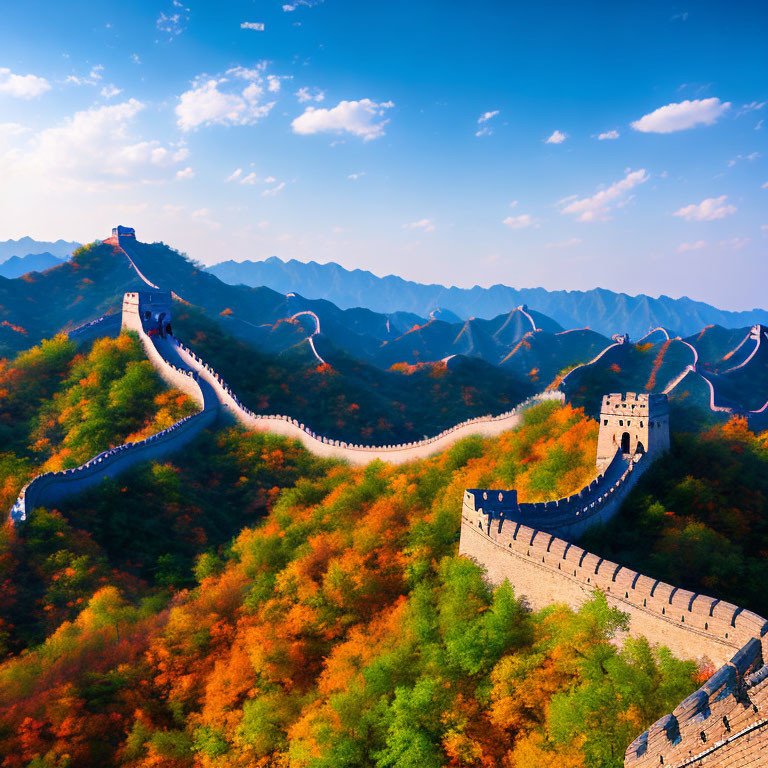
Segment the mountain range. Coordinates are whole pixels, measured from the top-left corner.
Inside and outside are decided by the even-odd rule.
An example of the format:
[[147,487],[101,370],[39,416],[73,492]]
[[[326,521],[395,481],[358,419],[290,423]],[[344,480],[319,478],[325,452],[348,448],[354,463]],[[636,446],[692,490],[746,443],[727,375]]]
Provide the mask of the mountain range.
[[47,241],[39,241],[27,236],[15,240],[11,239],[4,241],[0,241],[0,264],[15,256],[22,258],[30,254],[36,255],[46,253],[60,259],[67,259],[81,244],[76,242],[59,239],[53,242]]
[[662,326],[684,336],[695,333],[705,326],[715,324],[728,328],[733,328],[768,322],[768,311],[760,309],[736,312],[722,310],[708,304],[685,297],[677,299],[662,295],[656,298],[645,295],[632,296],[600,288],[584,291],[551,291],[541,288],[518,289],[499,284],[486,288],[476,286],[469,289],[413,282],[394,275],[380,277],[363,270],[348,270],[335,263],[287,261],[272,257],[262,261],[223,261],[207,269],[226,283],[268,287],[283,293],[295,292],[311,299],[327,299],[342,309],[363,306],[377,312],[388,313],[403,311],[426,316],[439,307],[466,319],[474,317],[489,319],[508,311],[510,307],[528,304],[566,328],[588,327],[602,334],[626,333],[637,339],[655,327]]
[[[751,412],[750,418],[768,419],[768,331],[760,323],[733,329],[709,324],[684,338],[660,326],[632,344],[626,335],[607,336],[592,329],[562,324],[537,308],[513,304],[489,319],[475,316],[465,320],[448,308],[421,314],[408,311],[380,312],[364,307],[341,308],[327,299],[308,299],[297,292],[228,284],[163,243],[146,244],[128,236],[119,241],[94,242],[77,250],[70,259],[44,271],[31,272],[13,280],[0,276],[0,356],[11,356],[45,338],[120,310],[125,291],[159,289],[172,291],[179,302],[174,324],[193,346],[215,338],[205,354],[234,381],[245,371],[237,390],[258,392],[264,371],[271,370],[294,394],[281,405],[288,411],[308,394],[299,382],[316,370],[331,371],[336,400],[341,404],[352,390],[358,404],[365,402],[382,414],[405,397],[412,406],[421,399],[423,412],[439,392],[429,382],[438,382],[442,418],[447,418],[458,398],[468,406],[501,410],[535,392],[560,386],[572,402],[592,409],[605,391],[666,391],[677,406],[718,418],[733,412]],[[314,396],[306,403],[306,420],[317,410]],[[274,403],[284,396],[272,390],[268,400]],[[410,434],[423,434],[414,422],[409,422]],[[264,390],[250,402],[256,407]],[[348,423],[341,416],[333,423]]]

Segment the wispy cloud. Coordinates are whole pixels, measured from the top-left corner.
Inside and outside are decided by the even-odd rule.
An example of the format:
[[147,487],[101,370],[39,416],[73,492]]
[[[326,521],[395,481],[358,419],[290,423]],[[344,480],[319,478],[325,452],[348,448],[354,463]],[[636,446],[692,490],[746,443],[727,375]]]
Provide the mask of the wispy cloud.
[[243,22],[240,24],[240,28],[246,30],[261,31],[265,31],[265,24],[261,22]]
[[186,30],[189,19],[189,8],[185,7],[179,0],[172,0],[172,9],[167,13],[161,12],[156,20],[156,26],[159,31],[167,34],[170,40],[172,40]]
[[324,0],[292,0],[292,2],[281,5],[284,12],[292,12],[301,7],[311,8],[321,4]]
[[752,102],[743,105],[739,109],[736,114],[737,117],[754,111],[758,111],[763,109],[768,102],[763,101],[763,102],[752,101]]
[[557,248],[557,249],[573,247],[582,243],[582,239],[577,237],[573,237],[569,239],[562,241],[549,242],[545,244],[545,248]]
[[671,103],[643,116],[638,120],[631,123],[631,127],[635,130],[647,133],[660,133],[664,134],[687,129],[700,125],[712,125],[730,109],[730,102],[721,102],[719,98],[713,97],[708,99],[698,100],[687,100],[677,103]]
[[613,129],[606,132],[598,134],[596,138],[601,141],[606,140],[614,140],[619,138],[620,134],[618,130]]
[[739,161],[743,161],[752,162],[756,160],[762,156],[760,152],[755,151],[747,155],[738,154],[735,159],[729,160],[728,166],[731,167],[735,166]]
[[425,218],[420,220],[419,220],[403,225],[404,228],[412,231],[417,230],[425,232],[431,232],[435,230],[434,222],[430,219]]
[[681,217],[688,221],[713,221],[721,219],[736,212],[737,208],[731,204],[726,204],[727,196],[723,195],[717,198],[709,198],[704,200],[698,204],[692,204],[679,209],[673,215]]
[[479,127],[475,135],[479,137],[486,135],[491,135],[493,131],[492,127],[487,123],[492,119],[499,114],[499,110],[494,110],[483,113],[477,120],[477,123]]
[[703,240],[699,240],[694,242],[683,242],[677,247],[677,251],[681,253],[686,252],[698,250],[705,247],[709,244]]
[[526,228],[535,224],[534,220],[530,214],[523,214],[516,216],[510,216],[504,219],[502,223],[510,229],[519,229]]
[[295,95],[299,103],[304,103],[312,101],[321,102],[325,99],[325,92],[316,87],[311,89],[307,86],[299,88]]
[[561,213],[575,215],[578,221],[584,222],[603,221],[610,219],[610,212],[613,206],[620,207],[628,202],[629,191],[651,178],[644,168],[634,171],[627,169],[625,177],[589,197],[563,200],[568,203],[562,208]]
[[349,174],[347,178],[355,181],[365,175],[365,171],[360,171],[362,172],[353,173]]
[[739,250],[747,246],[751,242],[751,238],[747,237],[734,237],[729,239],[720,241],[718,245],[734,250]]

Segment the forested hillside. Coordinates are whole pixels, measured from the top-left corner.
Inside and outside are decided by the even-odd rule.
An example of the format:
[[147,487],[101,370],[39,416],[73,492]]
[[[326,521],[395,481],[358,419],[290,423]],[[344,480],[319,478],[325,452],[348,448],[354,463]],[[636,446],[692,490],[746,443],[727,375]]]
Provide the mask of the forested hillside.
[[[23,485],[39,473],[77,466],[110,447],[152,435],[198,409],[184,393],[166,387],[144,356],[144,352],[135,334],[123,334],[116,339],[100,339],[83,352],[62,335],[20,354],[14,361],[0,361],[0,504],[6,516]],[[31,639],[38,639],[43,628],[51,629],[76,611],[77,603],[66,598],[69,583],[74,584],[77,595],[98,583],[88,559],[67,552],[64,533],[57,539],[56,525],[47,529],[45,513],[36,517],[27,534],[19,538],[9,523],[5,524],[0,565],[0,645],[4,651],[21,647]],[[49,540],[38,549],[34,529],[42,524]]]
[[[579,411],[550,404],[528,410],[523,427],[494,439],[471,438],[436,457],[397,468],[377,463],[358,469],[316,459],[278,437],[224,430],[196,442],[171,462],[154,464],[54,512],[36,514],[25,529],[6,533],[2,563],[37,569],[48,575],[48,591],[75,605],[69,621],[48,624],[46,641],[0,666],[0,747],[8,768],[27,766],[373,766],[507,765],[620,766],[624,744],[696,687],[700,672],[639,640],[617,645],[612,639],[625,621],[598,597],[576,614],[562,606],[528,614],[507,584],[491,593],[476,565],[456,556],[462,489],[468,486],[517,487],[525,500],[547,500],[580,487],[593,473],[597,426]],[[71,579],[81,559],[91,580]]]

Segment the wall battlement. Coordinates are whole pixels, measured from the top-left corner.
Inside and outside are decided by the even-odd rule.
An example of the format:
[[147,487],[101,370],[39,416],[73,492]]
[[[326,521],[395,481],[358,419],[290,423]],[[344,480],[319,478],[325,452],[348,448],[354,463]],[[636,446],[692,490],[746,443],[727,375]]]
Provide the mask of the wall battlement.
[[591,483],[573,495],[553,501],[537,503],[518,503],[515,490],[493,490],[465,489],[464,503],[467,508],[489,515],[495,520],[512,521],[554,533],[576,537],[590,526],[608,520],[615,514],[623,500],[650,463],[650,459],[639,454],[628,461],[621,452],[617,451],[612,461]]
[[[465,495],[461,526],[460,553],[484,565],[489,582],[495,586],[507,579],[535,610],[559,601],[575,609],[589,599],[596,588],[602,591],[611,605],[630,615],[629,634],[646,636],[652,644],[666,645],[679,657],[710,661],[722,667],[696,692],[640,736],[628,747],[624,761],[627,768],[647,768],[651,766],[724,765],[742,766],[749,763],[720,763],[720,759],[698,763],[684,762],[707,750],[714,756],[713,746],[768,718],[768,668],[762,662],[768,648],[768,622],[756,614],[715,598],[675,587],[598,556],[551,534],[514,521],[495,518],[474,508],[474,494]],[[733,739],[717,748],[743,750],[747,741]]]

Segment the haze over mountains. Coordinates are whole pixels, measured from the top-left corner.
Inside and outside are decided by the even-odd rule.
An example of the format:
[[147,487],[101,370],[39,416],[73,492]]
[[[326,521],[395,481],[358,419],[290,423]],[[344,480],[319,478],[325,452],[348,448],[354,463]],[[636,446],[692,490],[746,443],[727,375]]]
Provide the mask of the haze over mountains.
[[81,244],[60,239],[54,242],[36,240],[30,237],[26,236],[16,240],[11,239],[4,241],[0,241],[0,264],[15,256],[22,258],[30,254],[41,254],[46,252],[60,259],[64,259],[70,256]]
[[[263,355],[262,371],[271,359],[307,371],[326,367],[339,374],[348,388],[353,380],[361,393],[369,386],[386,388],[395,403],[407,377],[438,377],[475,403],[514,403],[535,392],[560,386],[572,402],[591,408],[605,391],[664,391],[682,407],[712,416],[728,411],[750,413],[750,418],[768,419],[768,331],[760,323],[735,329],[706,323],[684,337],[663,327],[632,342],[571,323],[560,323],[536,307],[511,304],[489,319],[474,316],[464,321],[452,310],[378,312],[359,305],[344,309],[329,300],[306,298],[298,292],[228,284],[163,243],[147,244],[127,236],[119,241],[95,242],[78,250],[73,257],[44,272],[33,272],[13,280],[0,276],[0,356],[12,356],[47,337],[120,310],[124,291],[147,290],[147,283],[172,292],[190,308],[175,315],[188,317],[181,333],[192,341],[206,320],[209,331],[244,344],[231,362],[230,376],[237,376],[249,354]],[[603,291],[581,293],[581,304],[571,306],[593,308],[601,296],[605,313],[629,312],[628,297]],[[398,278],[379,279],[368,275],[374,281],[366,299],[376,304],[376,286]],[[412,285],[411,301],[420,290],[437,287]],[[348,272],[329,264],[342,280]],[[554,304],[556,294],[540,293]],[[270,261],[269,266],[280,269],[282,262]],[[251,367],[249,376],[263,377]],[[700,315],[687,315],[687,324]],[[390,378],[397,373],[402,384]]]
[[733,328],[768,322],[768,311],[761,309],[737,312],[727,311],[685,297],[676,299],[663,295],[657,298],[644,295],[632,296],[599,288],[586,291],[551,291],[541,288],[518,289],[503,285],[465,289],[434,284],[424,285],[392,275],[379,277],[368,271],[346,269],[335,263],[320,264],[316,262],[284,261],[274,256],[263,261],[224,261],[207,268],[226,283],[268,287],[284,293],[294,291],[308,298],[329,300],[341,308],[364,306],[378,312],[404,311],[427,317],[438,306],[464,318],[476,317],[489,319],[506,312],[512,307],[524,304],[534,307],[566,328],[588,327],[602,334],[627,333],[637,339],[658,325],[685,336],[698,332],[706,325],[714,324]]

